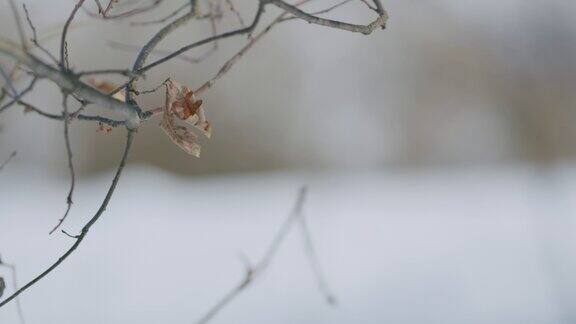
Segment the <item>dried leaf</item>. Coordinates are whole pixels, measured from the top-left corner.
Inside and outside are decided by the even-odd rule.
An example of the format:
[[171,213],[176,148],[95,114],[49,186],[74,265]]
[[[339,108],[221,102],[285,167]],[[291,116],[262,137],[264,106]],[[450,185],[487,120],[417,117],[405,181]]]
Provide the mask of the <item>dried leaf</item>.
[[28,105],[24,105],[23,113],[26,114],[33,112],[33,109]]
[[102,122],[98,122],[98,127],[96,131],[99,132],[104,132],[108,134],[112,132],[112,127],[104,125]]
[[6,287],[4,279],[1,276],[0,279],[0,296],[1,298],[3,294]]
[[[189,154],[199,157],[201,149],[200,145],[196,142],[197,136],[192,129],[195,129],[208,138],[211,138],[212,129],[210,124],[207,120],[202,105],[202,101],[195,98],[194,93],[189,87],[182,86],[169,78],[166,83],[166,94],[163,118],[160,125],[173,142]],[[180,126],[176,119],[182,120],[185,124]],[[192,126],[191,130],[186,124]]]
[[[92,78],[88,79],[89,84],[90,84],[101,92],[105,94],[108,94],[117,88],[118,87],[114,84],[108,81],[97,78]],[[120,101],[125,102],[125,97],[123,92],[121,91],[115,93],[112,97]]]

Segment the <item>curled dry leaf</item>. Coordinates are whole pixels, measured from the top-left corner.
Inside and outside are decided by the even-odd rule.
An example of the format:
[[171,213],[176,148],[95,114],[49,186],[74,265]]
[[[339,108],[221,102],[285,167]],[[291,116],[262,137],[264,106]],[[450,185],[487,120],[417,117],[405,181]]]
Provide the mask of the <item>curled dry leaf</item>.
[[0,279],[0,296],[1,298],[3,294],[6,287],[4,279],[1,276]]
[[[209,139],[212,131],[210,123],[207,120],[202,105],[202,100],[197,100],[193,92],[190,88],[183,86],[172,80],[168,79],[165,84],[166,90],[165,106],[163,108],[163,117],[160,126],[170,138],[172,141],[189,154],[199,157],[201,148],[197,142],[197,136],[194,132],[194,128]],[[184,122],[185,123],[178,123],[178,119]]]
[[[97,89],[101,92],[107,94],[111,92],[117,88],[113,83],[108,81],[97,78],[90,78],[89,80],[88,78],[88,83]],[[115,93],[112,97],[120,101],[125,102],[125,97],[124,92],[120,91]]]

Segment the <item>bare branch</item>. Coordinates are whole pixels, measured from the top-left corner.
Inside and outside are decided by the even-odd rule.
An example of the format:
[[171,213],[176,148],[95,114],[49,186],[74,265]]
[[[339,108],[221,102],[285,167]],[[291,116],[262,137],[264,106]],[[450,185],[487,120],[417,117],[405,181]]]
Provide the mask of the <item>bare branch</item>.
[[[126,124],[126,121],[115,120],[100,116],[94,116],[79,114],[74,114],[73,118],[78,120],[85,121],[92,121],[100,123],[105,124],[112,127],[122,126]],[[48,113],[34,106],[29,103],[22,101],[18,101],[18,104],[24,106],[24,112],[34,112],[44,117],[54,120],[63,121],[64,117],[61,113],[60,115]],[[72,114],[70,117],[72,118]]]
[[32,70],[36,76],[49,79],[55,83],[63,90],[77,94],[82,98],[92,103],[98,104],[104,108],[120,113],[128,118],[127,126],[134,129],[138,127],[140,123],[140,116],[139,118],[140,109],[137,105],[123,102],[116,99],[109,95],[104,94],[80,81],[73,75],[62,72],[46,64],[30,54],[26,53],[15,44],[8,40],[0,38],[0,52],[8,55],[14,58],[19,62]]
[[20,39],[21,45],[23,48],[27,48],[27,44],[26,37],[24,31],[23,26],[20,15],[16,6],[14,0],[9,0],[9,2],[11,9],[12,13],[13,13],[17,29],[17,32]]
[[[216,81],[226,74],[233,66],[237,62],[242,58],[245,53],[251,49],[256,42],[257,42],[266,34],[277,24],[284,18],[287,12],[281,14],[268,25],[259,33],[254,37],[250,38],[247,44],[237,53],[224,63],[215,76],[214,76],[195,91],[198,95],[204,92],[214,85]],[[298,3],[298,5],[303,4],[311,0],[303,0]]]
[[[10,270],[11,274],[12,287],[14,291],[18,291],[18,285],[17,270],[16,265],[4,262],[2,258],[0,258],[0,266],[4,266]],[[19,298],[16,298],[15,300],[18,316],[21,324],[26,324],[26,323],[22,306]],[[0,293],[0,298],[1,296],[1,291]]]
[[233,0],[225,0],[229,10],[235,15],[241,27],[246,27],[244,20],[241,15],[235,7],[232,1]]
[[141,74],[153,68],[154,67],[166,62],[192,49],[214,41],[244,34],[248,34],[252,32],[259,22],[265,6],[264,0],[260,0],[258,9],[256,14],[250,26],[221,34],[210,37],[204,39],[183,47],[164,57],[147,65],[142,67],[137,70],[132,70],[136,74]]
[[78,248],[87,235],[92,226],[99,220],[106,208],[116,188],[121,175],[127,160],[128,154],[130,150],[133,139],[134,130],[127,130],[127,139],[122,158],[111,185],[100,207],[96,213],[83,227],[80,234],[75,237],[76,241],[59,259],[48,268],[4,300],[0,302],[0,308],[4,306],[25,291],[56,269],[64,261]]
[[388,18],[388,15],[384,12],[374,21],[367,25],[357,25],[329,19],[321,18],[305,12],[299,9],[295,6],[289,4],[281,0],[269,0],[269,2],[299,18],[311,23],[343,30],[365,34],[370,34],[374,30],[380,27],[384,28]]
[[85,0],[78,0],[67,20],[64,26],[61,38],[60,47],[60,64],[61,70],[65,71],[69,69],[67,61],[66,38],[69,28],[78,11],[82,6]]
[[129,69],[104,69],[102,70],[93,70],[77,72],[74,74],[79,77],[91,75],[110,74],[118,74],[129,77],[133,75]]
[[[335,4],[330,7],[311,13],[314,15],[318,15],[327,13],[336,9],[344,5],[353,1],[354,0],[344,0],[340,2],[336,4]],[[299,18],[295,16],[291,16],[293,17],[285,18],[281,21],[293,20],[295,19],[299,19]]]
[[[279,23],[283,22],[288,12],[285,11],[279,15],[269,24],[260,32],[255,36],[250,38],[247,44],[238,52],[223,64],[217,73],[211,79],[207,81],[195,91],[197,94],[201,94],[210,88],[214,85],[216,81],[226,74],[243,56],[247,52],[264,36],[275,26]],[[313,0],[301,0],[294,5],[296,6],[301,6]]]
[[4,167],[17,155],[17,151],[13,151],[5,161],[0,164],[0,171],[3,170]]
[[185,3],[168,15],[160,19],[148,21],[136,22],[129,23],[133,26],[143,26],[163,23],[174,17],[192,4],[189,0],[186,0]]
[[[14,65],[10,72],[8,76],[11,81],[14,82],[15,78],[16,80],[18,69],[18,64]],[[8,95],[8,92],[6,88],[4,87],[0,87],[0,102],[1,104]]]
[[241,293],[253,283],[269,266],[275,257],[280,246],[294,224],[298,221],[302,229],[306,229],[305,239],[309,257],[314,268],[314,272],[320,288],[326,299],[330,304],[334,304],[335,300],[328,287],[317,262],[311,239],[303,221],[303,208],[307,192],[307,187],[302,187],[299,191],[297,199],[291,212],[279,229],[263,256],[254,266],[247,264],[247,268],[243,279],[227,293],[200,318],[196,323],[199,324],[204,324],[208,322]]
[[34,25],[30,16],[30,14],[25,4],[23,4],[23,7],[28,24],[28,25],[31,30],[33,35],[31,40],[33,44],[49,57],[52,60],[57,64],[58,64],[58,59],[56,59],[52,53],[51,53],[46,49],[39,43],[38,38],[37,31]]
[[361,0],[368,8],[378,13],[380,13],[380,12],[377,7],[372,6],[368,1],[369,0]]
[[[145,63],[152,50],[164,39],[172,32],[189,21],[190,19],[194,17],[195,13],[194,11],[191,11],[167,25],[156,33],[147,43],[141,50],[138,55],[131,71],[135,74],[139,74],[137,73]],[[135,76],[128,83],[126,90],[126,97],[128,103],[133,101],[132,95],[130,91],[133,87],[133,85],[136,80]]]
[[35,76],[30,82],[28,86],[18,94],[14,97],[13,97],[11,101],[1,106],[0,107],[0,113],[1,113],[9,108],[21,99],[28,93],[33,89],[35,84],[38,79]]
[[124,18],[131,17],[147,12],[159,6],[164,0],[155,0],[150,4],[148,6],[144,6],[139,8],[131,9],[117,14],[111,15],[109,13],[113,7],[113,3],[117,1],[113,0],[110,0],[106,8],[103,11],[101,4],[97,1],[97,5],[99,9],[99,13],[100,14],[96,15],[87,11],[87,14],[93,17],[107,20]]
[[[108,45],[114,49],[130,52],[137,52],[142,48],[136,45],[117,42],[115,41],[107,41]],[[205,59],[204,55],[200,55],[197,57],[190,55],[182,54],[174,58],[187,63],[196,64],[200,63]],[[156,48],[149,54],[157,56],[164,56],[168,55],[172,53],[172,51],[161,49]],[[136,76],[130,71],[129,71],[131,76]],[[122,88],[126,88],[125,84]]]
[[321,265],[319,261],[318,255],[314,246],[311,234],[309,229],[307,223],[306,217],[303,216],[298,218],[298,223],[302,234],[305,247],[305,251],[308,257],[311,268],[313,272],[320,292],[324,297],[327,303],[331,305],[336,305],[337,301],[328,284],[325,278],[324,272]]
[[74,191],[75,185],[75,174],[73,162],[73,153],[71,148],[69,132],[69,125],[71,120],[70,115],[68,110],[67,95],[63,94],[63,112],[64,136],[67,155],[68,161],[68,167],[70,174],[70,186],[66,201],[67,206],[64,215],[60,218],[58,222],[49,233],[50,235],[54,233],[63,223],[66,219],[70,211],[71,207],[73,203],[72,199]]
[[10,90],[13,94],[13,96],[18,96],[18,93],[14,86],[14,85],[11,78],[9,74],[5,72],[3,68],[0,65],[0,73],[5,81],[4,85],[2,88],[6,91]]

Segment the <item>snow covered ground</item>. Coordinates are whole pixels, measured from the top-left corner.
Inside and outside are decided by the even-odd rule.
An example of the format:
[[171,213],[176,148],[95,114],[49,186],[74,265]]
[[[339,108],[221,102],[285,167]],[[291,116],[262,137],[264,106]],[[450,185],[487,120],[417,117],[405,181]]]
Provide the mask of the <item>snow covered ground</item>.
[[[243,277],[243,265],[238,256],[242,252],[254,261],[261,255],[291,207],[299,185],[308,184],[310,189],[306,210],[323,267],[340,303],[336,308],[326,305],[318,292],[297,232],[291,233],[268,272],[214,319],[213,323],[562,323],[575,322],[576,272],[576,168],[559,166],[549,169],[520,166],[393,173],[383,171],[335,173],[263,173],[182,179],[158,170],[130,165],[108,209],[79,250],[59,269],[21,297],[28,324],[192,323],[213,303]],[[6,261],[18,264],[20,281],[26,281],[53,261],[73,241],[63,235],[46,235],[65,208],[66,181],[13,163],[0,174],[0,250]],[[73,209],[65,228],[74,234],[96,209],[112,176],[108,173],[80,179]],[[14,304],[0,310],[0,324],[18,323]]]

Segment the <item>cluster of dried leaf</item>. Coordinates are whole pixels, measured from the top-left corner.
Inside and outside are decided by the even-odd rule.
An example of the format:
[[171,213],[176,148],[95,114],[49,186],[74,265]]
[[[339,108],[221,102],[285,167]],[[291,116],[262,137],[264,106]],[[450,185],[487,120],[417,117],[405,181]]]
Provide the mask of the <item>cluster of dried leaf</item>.
[[[156,111],[162,111],[162,118],[160,126],[171,140],[182,149],[186,152],[196,157],[200,157],[201,147],[197,142],[198,138],[194,131],[194,129],[210,140],[212,133],[212,127],[207,118],[203,107],[202,106],[203,101],[196,98],[193,90],[169,78],[163,84],[165,87],[165,102],[164,106],[156,109]],[[117,86],[110,82],[99,78],[91,78],[87,81],[97,89],[104,94],[112,93]],[[111,95],[116,99],[123,102],[126,100],[123,92],[117,92]],[[98,125],[100,131],[110,132],[111,128],[101,123]]]
[[195,98],[194,91],[188,87],[183,86],[168,78],[166,82],[165,106],[163,108],[163,117],[160,125],[164,131],[170,138],[170,139],[186,152],[197,157],[200,156],[201,147],[197,142],[197,136],[194,132],[194,128],[207,138],[211,138],[212,132],[212,128],[206,117],[204,110],[202,106],[203,101]]

